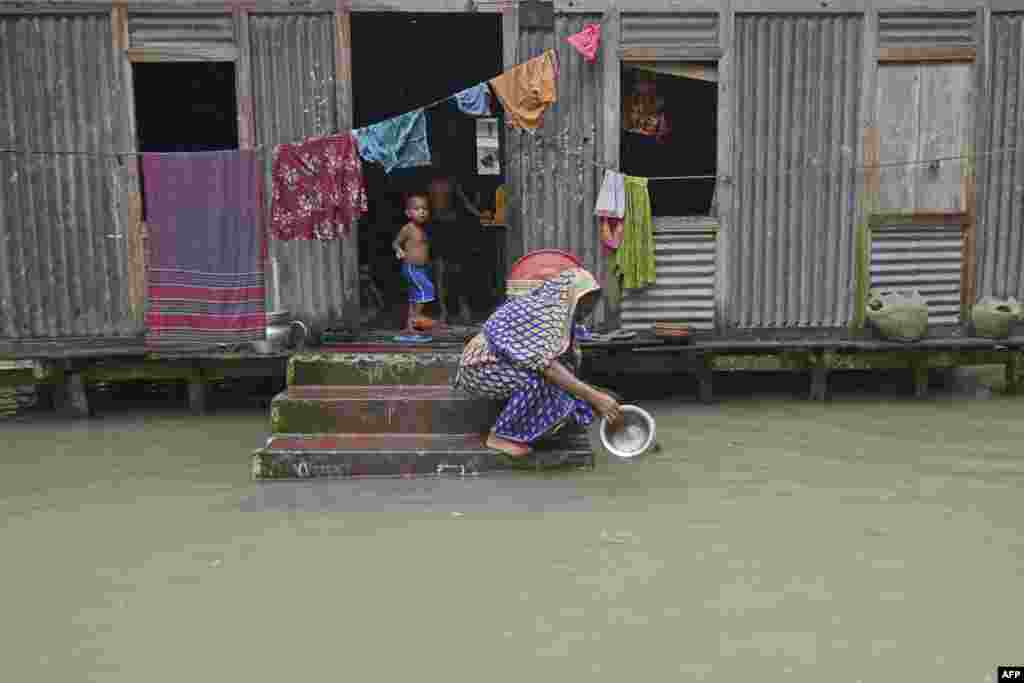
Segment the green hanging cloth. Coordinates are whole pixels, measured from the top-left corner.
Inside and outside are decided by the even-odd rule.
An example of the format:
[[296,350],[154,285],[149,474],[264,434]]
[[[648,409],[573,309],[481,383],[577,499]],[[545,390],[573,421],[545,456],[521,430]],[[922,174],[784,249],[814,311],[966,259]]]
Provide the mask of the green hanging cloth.
[[624,176],[626,203],[622,243],[613,257],[616,272],[622,279],[622,286],[625,290],[642,288],[654,283],[656,270],[653,226],[647,178]]

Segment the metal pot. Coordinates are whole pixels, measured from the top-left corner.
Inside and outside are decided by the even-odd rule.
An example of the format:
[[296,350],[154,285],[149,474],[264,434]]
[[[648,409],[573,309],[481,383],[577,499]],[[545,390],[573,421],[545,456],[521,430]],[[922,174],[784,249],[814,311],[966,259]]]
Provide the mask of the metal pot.
[[[297,345],[301,347],[305,344],[308,336],[308,329],[302,321],[282,321],[278,316],[275,321],[270,323],[271,317],[279,314],[271,314],[268,318],[264,342],[254,345],[258,353],[277,353]],[[301,329],[301,336],[296,336],[296,328]]]
[[292,327],[288,321],[283,323],[268,323],[266,328],[265,339],[269,348],[274,352],[283,350],[290,344],[292,332]]

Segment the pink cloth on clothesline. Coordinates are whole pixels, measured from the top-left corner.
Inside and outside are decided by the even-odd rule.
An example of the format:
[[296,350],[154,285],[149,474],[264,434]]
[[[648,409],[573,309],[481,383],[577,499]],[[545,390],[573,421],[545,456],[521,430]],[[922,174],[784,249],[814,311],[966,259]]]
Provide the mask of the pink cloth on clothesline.
[[580,32],[571,36],[567,40],[589,63],[595,63],[600,42],[601,28],[599,24],[589,24]]

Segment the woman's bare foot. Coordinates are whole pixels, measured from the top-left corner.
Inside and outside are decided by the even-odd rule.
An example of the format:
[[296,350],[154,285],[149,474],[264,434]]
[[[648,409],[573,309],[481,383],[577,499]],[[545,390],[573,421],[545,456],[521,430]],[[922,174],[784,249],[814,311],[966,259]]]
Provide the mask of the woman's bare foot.
[[528,446],[499,437],[491,432],[485,442],[486,447],[504,453],[513,457],[525,457],[531,453],[532,449]]

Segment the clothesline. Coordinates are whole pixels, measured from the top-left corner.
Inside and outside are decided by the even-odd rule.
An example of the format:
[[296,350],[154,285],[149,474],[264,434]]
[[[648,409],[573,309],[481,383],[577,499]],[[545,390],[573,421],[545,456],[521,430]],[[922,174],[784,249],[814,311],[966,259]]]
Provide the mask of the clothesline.
[[[40,156],[52,155],[57,156],[81,156],[107,158],[116,158],[154,154],[179,154],[172,152],[143,152],[139,151],[121,152],[94,152],[72,151],[41,151],[23,150],[15,148],[0,148],[0,153]],[[463,89],[421,106],[408,110],[412,112],[429,110],[455,98]],[[262,151],[275,148],[283,144],[300,144],[300,142],[255,145],[238,151]],[[306,140],[316,137],[327,137],[353,131],[358,129],[349,129],[345,131],[341,131],[320,136],[308,136]],[[502,72],[493,77],[481,81],[478,85],[488,82],[517,67]],[[537,57],[531,59],[536,59],[551,51],[557,61],[557,52],[550,48]]]
[[[853,165],[852,170],[875,170],[885,168],[925,165],[939,162],[986,158],[1024,149],[1018,146],[1007,146],[987,152],[939,157],[909,161],[887,162],[874,165]],[[101,157],[140,156],[144,154],[165,155],[175,155],[181,153],[102,153],[71,151],[38,151],[9,148],[0,148],[0,153],[31,156],[84,156]],[[704,175],[655,176],[649,177],[639,176],[651,181],[710,180],[724,178],[716,174]],[[774,172],[752,173],[748,175],[780,177],[808,169],[817,168],[817,164],[812,163],[782,172]],[[592,160],[585,161],[600,169],[622,172],[603,162]],[[258,151],[265,148],[259,148],[255,150],[237,150],[240,151]],[[743,172],[733,176],[747,174]]]
[[[992,157],[1002,153],[1015,151],[1022,148],[1015,146],[1009,146],[986,153],[979,153],[941,157],[920,160],[880,163],[876,165],[853,165],[852,170],[875,170],[886,168],[926,165],[938,162]],[[709,180],[719,180],[725,177],[714,174],[701,175],[657,176],[637,176],[649,181]],[[793,168],[788,171],[746,174],[746,175],[784,177],[811,168],[818,168],[817,164],[810,164]],[[591,164],[600,169],[607,171],[623,172],[599,161],[586,160]]]

